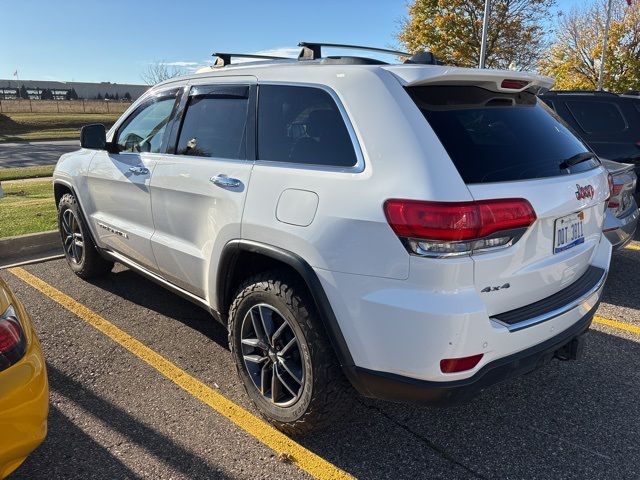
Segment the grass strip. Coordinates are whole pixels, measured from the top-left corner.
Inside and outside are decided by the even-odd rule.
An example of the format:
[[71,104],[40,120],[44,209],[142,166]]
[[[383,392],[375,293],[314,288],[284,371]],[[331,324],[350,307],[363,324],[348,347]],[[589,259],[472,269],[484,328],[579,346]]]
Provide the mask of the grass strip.
[[44,166],[20,167],[0,169],[0,182],[10,180],[15,180],[46,177],[51,177],[55,166],[53,165],[48,165]]
[[5,113],[0,115],[0,142],[47,140],[78,139],[80,130],[82,126],[93,123],[103,123],[108,129],[119,118],[120,114],[92,113]]
[[57,228],[57,219],[56,208],[53,196],[53,187],[50,181],[40,182],[20,182],[3,185],[4,195],[0,200],[0,238],[31,233],[53,230]]

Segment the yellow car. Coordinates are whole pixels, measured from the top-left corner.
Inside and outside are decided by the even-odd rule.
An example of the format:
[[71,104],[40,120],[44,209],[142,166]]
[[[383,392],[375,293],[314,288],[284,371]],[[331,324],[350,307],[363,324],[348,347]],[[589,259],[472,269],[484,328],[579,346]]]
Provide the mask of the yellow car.
[[44,440],[47,431],[48,399],[49,394],[46,368],[39,341],[34,330],[30,319],[22,304],[18,302],[4,281],[0,280],[0,479],[4,478],[20,466],[27,456]]

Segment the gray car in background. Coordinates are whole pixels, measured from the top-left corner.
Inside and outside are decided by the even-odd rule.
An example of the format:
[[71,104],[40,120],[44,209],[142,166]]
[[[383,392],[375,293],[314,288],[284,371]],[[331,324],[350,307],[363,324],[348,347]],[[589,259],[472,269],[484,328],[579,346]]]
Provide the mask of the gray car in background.
[[613,161],[602,159],[602,162],[612,176],[614,186],[612,195],[609,201],[607,213],[603,227],[603,231],[608,240],[612,243],[615,250],[623,247],[633,239],[636,229],[639,215],[638,206],[634,197],[634,193],[636,188],[637,176],[634,170],[634,165],[615,162]]

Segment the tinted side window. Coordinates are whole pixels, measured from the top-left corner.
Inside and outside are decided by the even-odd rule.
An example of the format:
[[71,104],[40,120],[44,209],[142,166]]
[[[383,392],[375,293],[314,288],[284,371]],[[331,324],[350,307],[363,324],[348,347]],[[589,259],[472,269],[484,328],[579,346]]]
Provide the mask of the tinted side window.
[[319,88],[295,86],[263,85],[259,87],[258,118],[258,158],[263,160],[346,167],[354,166],[357,162],[356,154],[347,129],[339,109],[329,93]]
[[223,87],[207,93],[206,91],[197,92],[189,98],[183,122],[179,136],[177,154],[232,159],[246,159],[246,135],[248,104],[248,87]]
[[175,93],[170,96],[156,97],[143,104],[133,113],[129,116],[118,130],[117,143],[119,151],[130,152],[145,152],[156,153],[160,152],[162,141],[175,101]]
[[568,100],[566,104],[568,108],[582,129],[588,133],[612,133],[624,131],[627,126],[619,108],[614,103],[602,101],[590,101]]

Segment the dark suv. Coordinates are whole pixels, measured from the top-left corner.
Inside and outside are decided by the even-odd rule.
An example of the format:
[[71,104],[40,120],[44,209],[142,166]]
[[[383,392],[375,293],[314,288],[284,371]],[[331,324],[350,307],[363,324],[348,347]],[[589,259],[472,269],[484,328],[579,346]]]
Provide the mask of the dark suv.
[[622,95],[608,92],[582,91],[550,91],[539,97],[558,113],[600,157],[619,162],[635,164],[636,173],[640,175],[640,96]]

